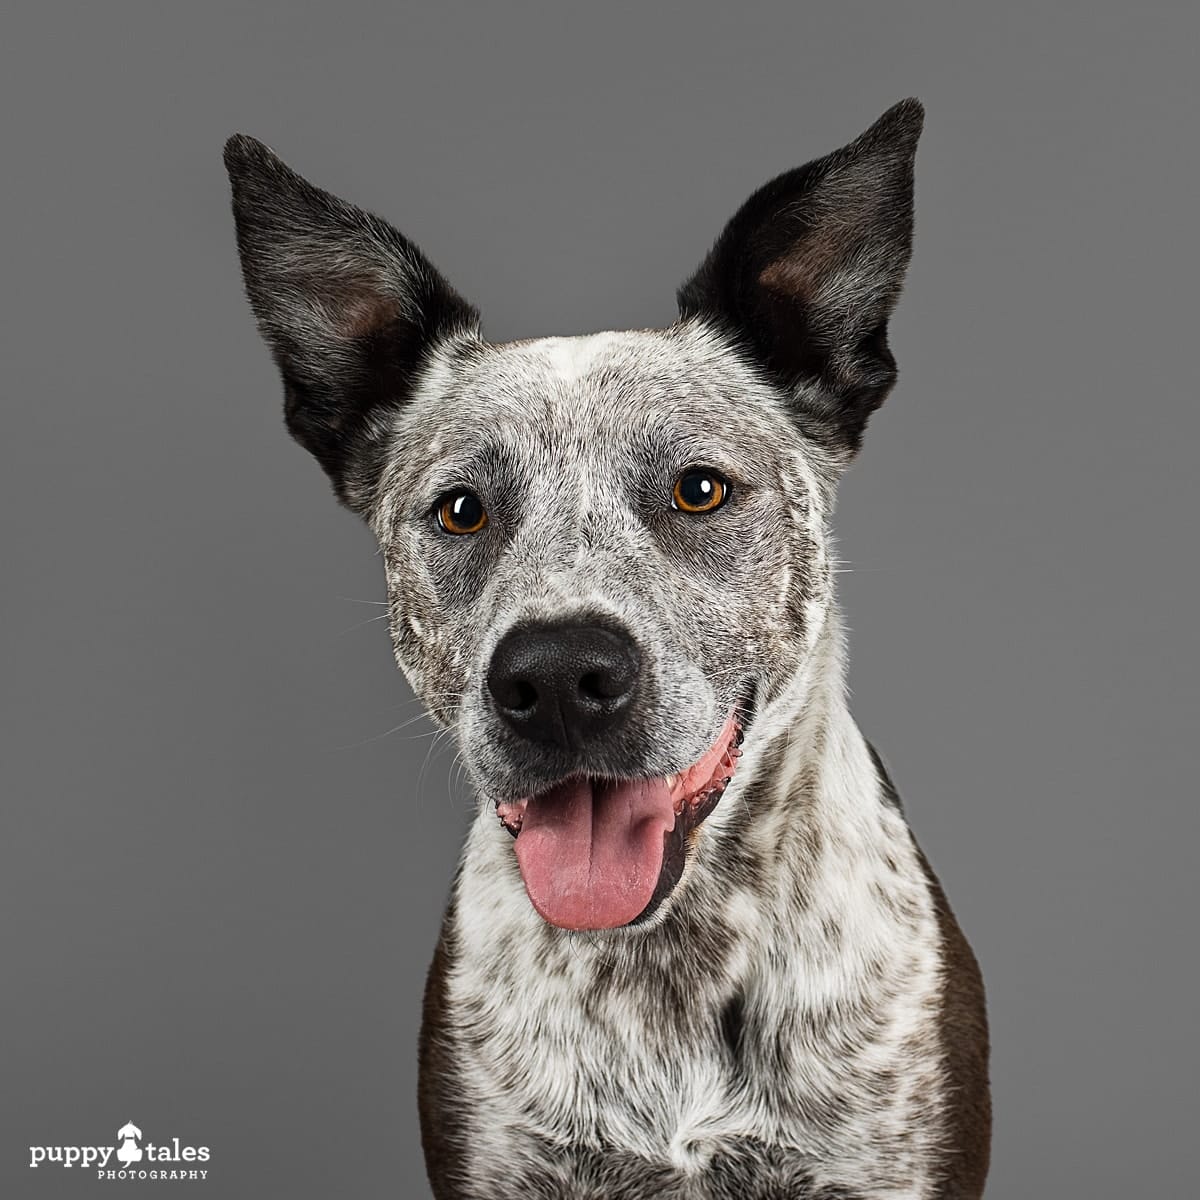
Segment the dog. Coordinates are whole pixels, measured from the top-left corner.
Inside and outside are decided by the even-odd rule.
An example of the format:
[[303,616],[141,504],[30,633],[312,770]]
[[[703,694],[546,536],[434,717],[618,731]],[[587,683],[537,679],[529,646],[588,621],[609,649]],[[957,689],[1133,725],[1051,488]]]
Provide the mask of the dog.
[[668,328],[489,344],[478,314],[397,229],[303,180],[259,141],[237,134],[225,150],[248,300],[284,380],[286,426],[324,468],[340,501],[369,522],[383,551],[394,657],[435,722],[454,733],[479,798],[425,991],[418,1101],[426,1165],[437,1200],[583,1197],[670,1200],[961,1200],[982,1195],[989,1154],[988,1034],[980,970],[909,827],[886,769],[848,714],[829,522],[837,482],[897,375],[886,333],[912,250],[914,160],[924,109],[911,99],[894,106],[852,144],[769,181],[740,208],[678,295],[679,320]]

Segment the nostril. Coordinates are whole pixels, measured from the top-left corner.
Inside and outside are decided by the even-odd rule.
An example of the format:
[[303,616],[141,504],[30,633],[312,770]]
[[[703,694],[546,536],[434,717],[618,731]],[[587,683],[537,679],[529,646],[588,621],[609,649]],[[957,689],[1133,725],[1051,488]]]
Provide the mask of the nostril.
[[532,711],[537,702],[538,696],[537,690],[532,683],[525,679],[494,674],[489,680],[489,686],[495,700],[500,707],[513,713],[523,714]]
[[602,687],[600,675],[595,672],[589,672],[581,677],[579,684],[580,691],[586,697],[596,699],[607,699],[610,693]]
[[624,695],[629,689],[631,681],[627,673],[619,670],[602,670],[586,672],[579,680],[579,691],[585,699],[600,701],[614,700]]

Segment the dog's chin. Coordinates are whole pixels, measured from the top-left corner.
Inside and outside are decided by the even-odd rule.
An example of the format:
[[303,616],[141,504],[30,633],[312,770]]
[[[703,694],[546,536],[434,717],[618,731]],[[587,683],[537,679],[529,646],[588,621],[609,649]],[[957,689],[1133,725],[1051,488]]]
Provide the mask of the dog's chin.
[[636,927],[649,921],[679,884],[699,827],[717,806],[736,773],[744,738],[753,716],[753,689],[734,706],[708,749],[693,763],[665,776],[593,777],[573,774],[533,794],[495,803],[501,823],[515,839],[515,852],[530,903],[546,922],[566,930],[611,930]]

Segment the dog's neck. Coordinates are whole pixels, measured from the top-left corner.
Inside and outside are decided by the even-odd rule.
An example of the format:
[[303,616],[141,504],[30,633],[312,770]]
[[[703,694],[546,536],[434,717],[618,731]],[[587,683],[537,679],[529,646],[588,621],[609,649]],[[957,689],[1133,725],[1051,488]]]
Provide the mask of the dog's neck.
[[[850,712],[846,692],[845,642],[840,610],[831,602],[813,634],[809,655],[787,685],[764,703],[745,746],[737,795],[759,815],[775,814],[781,836],[786,830],[799,832],[816,821],[827,827],[840,825],[842,818],[856,819],[876,810],[882,788],[870,749]],[[719,826],[729,829],[732,814],[727,814]]]

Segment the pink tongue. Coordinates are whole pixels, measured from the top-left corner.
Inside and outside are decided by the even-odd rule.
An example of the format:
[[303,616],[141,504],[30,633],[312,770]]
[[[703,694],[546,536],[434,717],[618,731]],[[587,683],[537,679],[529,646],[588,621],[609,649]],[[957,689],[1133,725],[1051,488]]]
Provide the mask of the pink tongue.
[[586,779],[569,781],[527,802],[515,849],[527,892],[535,909],[545,920],[559,927],[576,930],[613,928],[629,923],[648,906],[662,870],[665,833],[673,829],[675,818],[670,792],[663,779],[594,784]]

